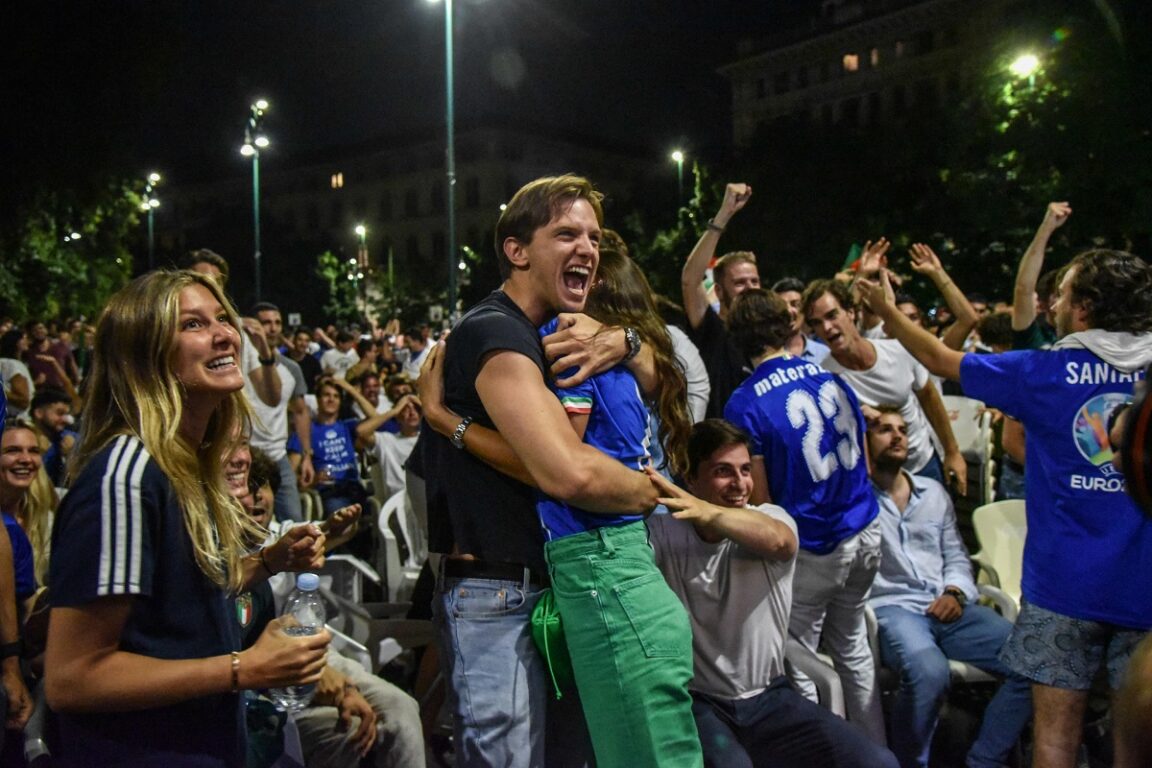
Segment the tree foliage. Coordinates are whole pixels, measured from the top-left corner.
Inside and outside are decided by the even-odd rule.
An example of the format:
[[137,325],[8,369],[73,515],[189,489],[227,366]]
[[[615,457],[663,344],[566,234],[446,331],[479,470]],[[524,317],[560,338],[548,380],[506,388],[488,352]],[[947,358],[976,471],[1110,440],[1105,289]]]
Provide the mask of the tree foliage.
[[139,220],[140,195],[129,182],[115,180],[87,193],[59,190],[37,192],[7,218],[0,240],[0,311],[18,318],[96,317],[103,308],[109,296],[126,283],[132,275],[132,257],[127,246],[136,237]]

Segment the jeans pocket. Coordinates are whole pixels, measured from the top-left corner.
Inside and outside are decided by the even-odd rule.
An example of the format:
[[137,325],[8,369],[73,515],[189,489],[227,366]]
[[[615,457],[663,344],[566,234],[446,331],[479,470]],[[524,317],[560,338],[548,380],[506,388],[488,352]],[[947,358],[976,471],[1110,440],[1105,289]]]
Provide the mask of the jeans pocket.
[[504,585],[479,585],[467,582],[456,585],[451,591],[449,601],[450,609],[455,616],[470,618],[496,617],[519,611],[525,604],[526,596],[523,590],[516,586]]
[[691,656],[691,630],[683,606],[665,582],[662,574],[657,571],[617,584],[612,590],[622,609],[647,658],[667,658]]

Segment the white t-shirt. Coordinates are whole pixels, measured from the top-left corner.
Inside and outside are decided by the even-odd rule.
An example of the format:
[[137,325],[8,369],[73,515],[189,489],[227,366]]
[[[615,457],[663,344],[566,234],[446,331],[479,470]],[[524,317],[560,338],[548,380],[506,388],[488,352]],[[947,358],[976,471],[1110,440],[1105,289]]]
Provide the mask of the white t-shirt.
[[378,489],[376,493],[377,498],[388,498],[406,487],[404,465],[413,450],[419,435],[417,434],[407,437],[397,433],[376,432],[372,454],[378,461],[373,479],[375,483],[383,482],[387,492],[383,495]]
[[[26,380],[30,400],[35,394],[35,388],[34,381],[25,363],[13,358],[0,358],[0,375],[3,379],[3,385],[6,398],[11,392],[11,383],[14,375],[20,375]],[[8,406],[10,416],[21,416],[27,414],[28,408],[20,412],[9,399]]]
[[[773,679],[785,674],[785,650],[792,598],[792,583],[796,557],[777,562],[747,550],[728,539],[712,545],[699,538],[693,524],[667,515],[651,515],[647,522],[658,568],[683,604],[690,618],[693,636],[694,676],[688,688],[705,694],[728,699],[745,699],[761,693]],[[768,504],[750,508],[785,523],[796,534],[796,523],[780,506]]]
[[248,398],[253,414],[252,429],[250,440],[251,445],[265,452],[272,460],[279,461],[286,456],[286,444],[288,437],[287,405],[292,397],[297,382],[290,370],[280,362],[275,365],[275,369],[280,379],[280,396],[277,406],[268,406],[258,396],[251,381],[250,375],[253,370],[261,367],[258,354],[251,343],[244,343],[242,350],[243,369],[245,376],[245,393]]
[[915,392],[929,384],[929,372],[897,340],[877,339],[871,341],[876,351],[876,360],[871,368],[864,370],[848,370],[830,355],[821,363],[826,370],[838,374],[852,387],[860,402],[874,407],[882,405],[898,406],[907,425],[908,441],[908,458],[904,468],[914,474],[927,464],[935,450],[932,439],[932,431]]
[[697,347],[681,329],[673,325],[665,325],[671,338],[675,356],[685,374],[687,384],[688,408],[694,423],[704,420],[710,393],[710,382],[706,368]]
[[359,356],[354,348],[344,352],[334,348],[324,352],[320,359],[321,368],[326,373],[330,371],[335,378],[344,379],[349,369],[359,362]]

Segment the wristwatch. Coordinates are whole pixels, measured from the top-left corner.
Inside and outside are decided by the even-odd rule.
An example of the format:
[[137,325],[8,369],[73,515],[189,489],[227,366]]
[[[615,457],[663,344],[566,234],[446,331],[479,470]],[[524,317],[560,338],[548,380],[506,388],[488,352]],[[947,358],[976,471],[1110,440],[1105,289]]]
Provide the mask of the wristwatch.
[[637,356],[641,350],[642,342],[640,335],[633,327],[624,327],[625,339],[629,350],[621,362],[628,362]]
[[472,417],[464,417],[460,423],[453,432],[450,439],[453,446],[460,450],[464,450],[465,446],[463,440],[465,433],[473,420]]
[[949,587],[944,590],[944,594],[954,597],[961,607],[962,608],[966,607],[967,597],[963,591],[954,587]]

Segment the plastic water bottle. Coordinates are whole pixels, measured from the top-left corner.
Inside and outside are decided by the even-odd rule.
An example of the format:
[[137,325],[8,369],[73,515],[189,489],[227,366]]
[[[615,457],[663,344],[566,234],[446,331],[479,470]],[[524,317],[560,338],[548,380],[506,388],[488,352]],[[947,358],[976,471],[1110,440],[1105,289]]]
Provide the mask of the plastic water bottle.
[[[319,577],[312,573],[302,573],[297,576],[296,588],[289,597],[282,615],[285,633],[292,636],[305,636],[318,634],[324,626],[326,620],[323,602],[318,591]],[[303,710],[311,701],[315,692],[316,684],[272,688],[269,693],[277,708],[291,712]]]

